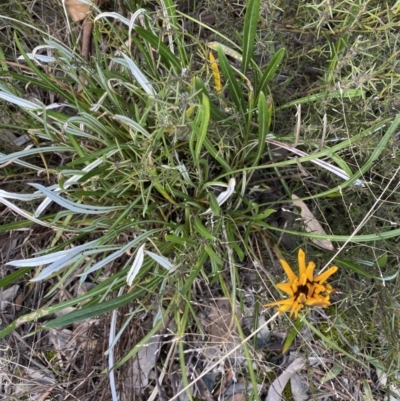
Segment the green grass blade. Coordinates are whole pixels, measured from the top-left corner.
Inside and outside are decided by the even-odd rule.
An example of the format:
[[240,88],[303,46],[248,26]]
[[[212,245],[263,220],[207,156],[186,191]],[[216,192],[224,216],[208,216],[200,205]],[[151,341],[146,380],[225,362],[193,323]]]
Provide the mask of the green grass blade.
[[199,216],[196,216],[194,221],[194,225],[193,226],[195,229],[203,238],[211,240],[216,240],[216,236],[215,238],[210,232],[203,224]]
[[347,99],[359,97],[364,97],[364,92],[360,89],[347,89],[341,91],[333,92],[329,92],[325,93],[321,92],[311,95],[306,96],[299,99],[296,99],[276,108],[276,111],[278,111],[292,107],[294,107],[300,104],[306,104],[319,101],[326,99]]
[[347,352],[341,348],[333,341],[320,332],[314,325],[310,323],[305,319],[304,318],[304,322],[307,327],[322,340],[329,346],[347,357],[357,363],[360,364],[367,369],[369,369],[369,367],[364,362],[363,363],[359,357],[357,358]]
[[19,269],[18,269],[4,277],[5,278],[0,279],[0,288],[2,288],[6,287],[14,282],[24,275],[26,273],[33,269],[31,268],[33,267],[27,267]]
[[[49,322],[44,325],[45,328],[52,328],[61,327],[107,313],[123,306],[146,293],[147,289],[143,287],[135,289],[129,293],[93,306],[85,307],[79,310],[77,310],[55,319]],[[162,280],[162,276],[152,279],[152,283],[147,283],[147,288],[157,286]]]
[[201,102],[203,98],[203,94],[209,98],[210,112],[210,117],[215,121],[219,121],[223,120],[227,118],[227,115],[212,102],[209,94],[206,87],[202,81],[199,77],[195,77],[194,83],[198,98],[200,102]]
[[227,172],[231,171],[232,170],[228,163],[221,157],[219,152],[217,151],[208,138],[205,138],[204,143],[205,148],[206,148],[213,158],[223,167],[224,167]]
[[346,267],[347,268],[354,271],[355,272],[368,278],[381,281],[388,281],[392,280],[397,277],[397,276],[399,272],[396,272],[395,274],[388,277],[383,277],[375,276],[367,272],[353,262],[346,259],[340,258],[335,258],[334,260],[337,265]]
[[267,86],[269,82],[273,77],[275,73],[279,67],[285,54],[285,49],[281,48],[274,54],[267,66],[265,70],[261,79],[259,90],[259,92],[263,91],[261,92],[267,93],[269,92]]
[[218,57],[223,75],[226,81],[227,87],[230,95],[237,109],[240,113],[244,114],[246,108],[244,99],[243,92],[234,74],[234,70],[230,65],[221,47],[222,46],[217,46]]
[[200,126],[197,135],[197,139],[195,147],[195,162],[198,163],[202,147],[207,136],[209,120],[210,118],[210,104],[209,100],[207,96],[203,94],[201,111],[200,118]]
[[[323,240],[327,240],[339,242],[343,243],[349,240],[350,235],[326,235],[310,233],[281,229],[266,224],[265,227],[272,230],[303,237],[308,238]],[[400,229],[396,229],[394,230],[386,231],[375,234],[370,234],[358,235],[352,236],[349,242],[354,243],[363,243],[384,240],[400,236]],[[261,222],[257,223],[261,225]]]
[[265,139],[269,131],[270,126],[272,117],[272,105],[268,98],[268,101],[262,91],[259,96],[257,108],[258,110],[258,126],[259,124],[258,137],[257,152],[252,164],[253,166],[257,166],[261,158],[264,153],[265,145]]
[[173,36],[175,42],[179,53],[179,57],[183,65],[187,66],[188,62],[188,55],[186,51],[186,44],[184,40],[184,36],[180,24],[177,19],[176,12],[176,4],[171,0],[164,0],[165,10],[168,16],[169,22],[174,29]]
[[159,37],[153,34],[149,31],[141,27],[137,26],[135,28],[136,32],[154,48],[158,51],[161,57],[166,64],[174,68],[177,73],[181,72],[182,67],[179,60],[161,40]]
[[260,13],[260,0],[250,0],[247,2],[245,20],[244,19],[243,39],[242,72],[245,74],[247,71],[249,63],[253,56],[253,52],[256,33],[258,20]]

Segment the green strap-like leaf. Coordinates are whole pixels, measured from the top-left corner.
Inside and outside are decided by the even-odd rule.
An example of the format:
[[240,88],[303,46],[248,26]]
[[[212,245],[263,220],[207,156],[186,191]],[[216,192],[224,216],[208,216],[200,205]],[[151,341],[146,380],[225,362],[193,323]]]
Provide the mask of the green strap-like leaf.
[[137,26],[136,25],[135,29],[137,33],[153,47],[158,51],[163,60],[171,66],[174,67],[177,72],[180,72],[182,68],[180,63],[178,59],[161,40],[161,39],[147,30],[141,27]]
[[257,153],[253,161],[252,165],[257,166],[261,157],[262,157],[265,147],[265,139],[269,131],[271,121],[272,117],[272,103],[267,100],[263,92],[261,92],[258,101],[257,110],[258,108],[258,123],[259,125],[258,136]]
[[236,106],[237,110],[243,114],[244,114],[246,108],[242,90],[234,74],[234,70],[230,65],[221,47],[219,45],[217,48],[219,62],[229,91],[231,97]]
[[[45,328],[52,328],[65,326],[97,316],[99,316],[121,307],[144,294],[147,290],[143,287],[138,287],[131,292],[104,302],[74,311],[51,321],[44,325]],[[150,286],[149,282],[147,288],[156,288],[157,284],[162,281],[162,276],[153,278]]]
[[259,16],[260,8],[260,0],[248,0],[247,5],[245,19],[244,23],[243,44],[242,72],[245,74],[251,59],[253,57],[253,53],[255,38]]
[[[227,115],[221,110],[210,100],[209,100],[210,108],[210,117],[215,121],[219,121],[223,120],[227,118]],[[202,101],[203,95],[207,96],[210,99],[210,97],[207,91],[207,88],[199,77],[196,77],[194,81],[195,88],[197,93],[197,95],[200,101]]]
[[197,139],[195,147],[195,162],[198,163],[202,147],[207,136],[209,120],[210,118],[210,104],[209,100],[207,96],[203,94],[202,103],[200,125],[197,135]]
[[193,226],[195,229],[203,238],[212,240],[216,240],[216,237],[210,233],[210,232],[203,224],[199,216],[196,216],[194,221],[194,225]]
[[266,68],[262,77],[261,80],[259,91],[264,91],[262,92],[267,93],[269,92],[267,86],[269,82],[272,78],[279,67],[285,54],[285,49],[281,48],[274,54]]

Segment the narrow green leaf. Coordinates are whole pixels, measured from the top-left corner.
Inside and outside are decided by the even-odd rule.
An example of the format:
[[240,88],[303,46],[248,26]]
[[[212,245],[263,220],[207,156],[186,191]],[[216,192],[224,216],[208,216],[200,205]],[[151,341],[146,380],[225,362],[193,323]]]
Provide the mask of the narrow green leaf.
[[228,238],[229,244],[235,251],[240,262],[241,260],[241,263],[244,259],[244,255],[245,257],[243,250],[240,248],[238,239],[234,237],[236,236],[235,235],[234,231],[236,231],[236,228],[231,221],[227,221],[226,224],[226,231]]
[[224,167],[227,172],[231,171],[232,169],[226,161],[222,158],[220,154],[215,148],[212,144],[211,141],[207,138],[205,138],[204,143],[204,145],[209,153],[220,165]]
[[153,34],[147,30],[139,26],[135,26],[135,31],[154,48],[158,51],[161,57],[166,63],[175,68],[176,72],[180,72],[182,68],[179,60],[161,40],[161,38]]
[[168,242],[174,243],[182,246],[186,248],[196,246],[195,243],[196,242],[190,241],[188,239],[176,236],[171,234],[172,235],[167,235],[165,236],[165,240]]
[[304,318],[304,322],[308,328],[322,340],[329,346],[334,349],[338,351],[349,358],[350,359],[368,369],[368,365],[363,362],[362,362],[360,357],[357,358],[347,352],[341,348],[333,341],[320,332],[314,325],[310,323],[305,319]]
[[344,366],[338,365],[336,364],[332,366],[327,373],[321,380],[321,384],[325,383],[334,379],[335,377],[341,373],[344,368]]
[[213,214],[218,215],[220,214],[220,207],[218,203],[217,199],[213,192],[209,192],[208,194],[208,198],[210,203],[210,208]]
[[[259,221],[258,224],[262,225],[266,228],[276,231],[294,235],[307,238],[326,240],[334,241],[339,242],[348,242],[350,235],[326,235],[311,233],[282,229],[266,224],[262,224]],[[350,242],[353,243],[360,243],[376,241],[383,240],[400,236],[400,229],[396,229],[394,230],[381,232],[376,234],[372,234],[358,235],[352,236]]]
[[246,8],[246,12],[244,24],[243,43],[243,47],[242,72],[245,74],[247,71],[248,66],[253,56],[253,52],[256,33],[258,20],[260,13],[260,0],[248,0]]
[[179,53],[180,59],[183,65],[188,65],[188,55],[186,51],[187,47],[184,38],[183,30],[180,23],[177,18],[176,9],[176,3],[172,0],[164,0],[163,3],[165,7],[166,13],[167,13],[169,22],[174,30],[172,34],[173,36],[173,40]]
[[53,92],[57,93],[73,104],[75,103],[75,99],[68,90],[63,90],[62,85],[59,85],[51,79],[49,74],[44,73],[29,57],[18,39],[17,33],[14,37],[15,42],[25,61],[38,77],[40,77],[43,82],[45,82],[45,89],[50,90],[50,87]]
[[384,254],[380,256],[377,260],[377,263],[380,268],[384,268],[386,266],[388,257],[386,252],[385,254],[384,252]]
[[255,221],[256,220],[264,220],[272,214],[276,212],[276,210],[272,209],[267,209],[262,212],[263,213],[257,214],[253,215],[255,216],[250,216],[246,215],[246,219]]
[[[107,313],[123,306],[142,295],[148,290],[149,286],[136,288],[131,292],[104,302],[91,306],[77,310],[55,319],[45,324],[43,328],[54,328],[69,325],[84,320]],[[162,276],[158,276],[156,280],[152,280],[154,285],[157,281],[161,282]]]
[[263,155],[265,147],[265,139],[269,131],[271,121],[272,117],[272,104],[269,98],[268,102],[263,92],[262,91],[259,96],[258,103],[258,122],[259,126],[258,135],[258,139],[257,152],[252,163],[253,166],[258,166],[259,162]]
[[34,267],[28,267],[20,269],[14,271],[14,272],[9,274],[0,280],[0,288],[2,288],[6,287],[15,282],[15,281],[26,273],[30,271]]
[[269,82],[272,78],[279,67],[285,54],[285,49],[281,48],[274,54],[267,66],[261,79],[261,81],[259,91],[260,92],[268,93],[269,92],[267,86]]
[[210,117],[215,121],[219,121],[223,120],[227,118],[227,115],[212,102],[210,98],[209,94],[205,85],[199,77],[195,77],[194,84],[197,95],[201,102],[203,98],[203,94],[209,98],[210,110]]
[[343,266],[365,277],[381,281],[388,281],[392,280],[397,277],[398,273],[397,271],[394,275],[387,277],[383,277],[375,276],[367,272],[353,262],[345,259],[339,258],[335,258],[335,264],[336,262],[339,266]]
[[230,65],[221,47],[222,46],[217,46],[218,57],[223,75],[226,81],[227,87],[230,95],[238,111],[244,114],[246,108],[242,89],[240,87],[236,77],[235,77],[233,68]]
[[286,336],[283,344],[283,348],[282,353],[286,353],[292,344],[296,337],[299,332],[299,330],[303,325],[304,324],[302,319],[298,318],[295,322],[293,327],[291,327],[291,328]]
[[353,175],[353,173],[351,169],[347,163],[337,154],[336,153],[332,153],[330,156],[335,163],[350,177],[354,176]]
[[194,225],[193,225],[196,231],[203,237],[210,240],[216,240],[216,239],[203,224],[199,216],[197,216],[199,215],[195,216]]
[[361,89],[348,89],[341,91],[324,93],[322,92],[311,95],[298,99],[296,99],[276,108],[276,111],[282,110],[288,108],[293,107],[300,104],[306,104],[317,101],[327,99],[343,98],[347,98],[362,97],[364,93]]
[[5,63],[6,58],[4,54],[3,50],[0,46],[0,66],[3,73],[7,73],[9,72],[8,67],[6,61]]
[[211,262],[216,264],[217,266],[221,266],[223,265],[223,261],[220,257],[214,250],[211,246],[207,245],[205,246],[205,250],[209,256]]
[[200,127],[197,134],[197,139],[195,149],[195,162],[198,163],[202,147],[207,136],[209,120],[210,118],[210,104],[209,100],[207,96],[203,94],[202,100],[201,117]]

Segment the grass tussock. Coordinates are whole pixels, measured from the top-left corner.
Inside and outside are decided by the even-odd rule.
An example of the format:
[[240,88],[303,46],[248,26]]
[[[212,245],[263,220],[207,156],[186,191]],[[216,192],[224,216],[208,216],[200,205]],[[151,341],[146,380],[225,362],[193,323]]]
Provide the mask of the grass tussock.
[[[300,388],[312,399],[335,397],[347,400],[400,399],[398,352],[399,315],[398,292],[398,182],[399,160],[398,151],[399,103],[397,41],[400,11],[395,3],[378,1],[285,1],[211,2],[175,3],[169,0],[149,2],[110,1],[90,8],[89,20],[93,22],[90,57],[81,53],[82,23],[72,21],[61,4],[49,0],[41,3],[4,2],[0,6],[0,160],[1,322],[0,337],[8,341],[0,349],[3,392],[11,399],[71,399],[159,399],[226,399],[240,392],[252,400],[295,399]],[[284,278],[279,259],[294,267],[299,247],[316,263],[316,272],[335,264],[339,268],[328,284],[330,300],[319,308],[296,308],[295,319],[262,306],[282,298],[279,284]]]

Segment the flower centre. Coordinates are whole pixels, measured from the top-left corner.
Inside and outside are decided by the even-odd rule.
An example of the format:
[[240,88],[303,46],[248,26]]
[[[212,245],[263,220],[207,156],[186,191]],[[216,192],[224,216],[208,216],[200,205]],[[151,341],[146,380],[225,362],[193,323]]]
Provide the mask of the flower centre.
[[301,294],[308,295],[309,289],[307,285],[306,284],[304,285],[299,285],[296,292],[294,294],[295,299],[297,299]]

